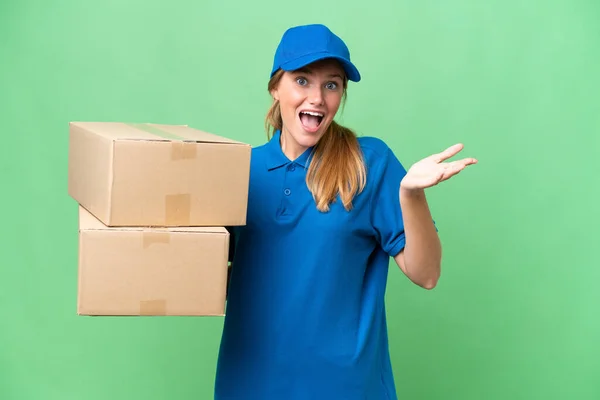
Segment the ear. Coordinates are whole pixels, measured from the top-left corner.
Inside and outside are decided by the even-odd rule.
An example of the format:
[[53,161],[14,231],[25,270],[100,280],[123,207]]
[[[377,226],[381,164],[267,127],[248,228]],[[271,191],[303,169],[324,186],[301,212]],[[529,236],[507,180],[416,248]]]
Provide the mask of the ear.
[[271,90],[271,95],[275,100],[279,101],[279,96],[278,89],[277,87]]

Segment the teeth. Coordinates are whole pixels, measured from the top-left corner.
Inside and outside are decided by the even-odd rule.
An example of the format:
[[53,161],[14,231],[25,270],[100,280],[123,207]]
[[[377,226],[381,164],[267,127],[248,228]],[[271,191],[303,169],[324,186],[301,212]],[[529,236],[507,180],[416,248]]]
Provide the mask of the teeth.
[[315,112],[307,111],[302,111],[304,112],[300,112],[302,113],[310,115],[319,117],[323,117],[323,114]]

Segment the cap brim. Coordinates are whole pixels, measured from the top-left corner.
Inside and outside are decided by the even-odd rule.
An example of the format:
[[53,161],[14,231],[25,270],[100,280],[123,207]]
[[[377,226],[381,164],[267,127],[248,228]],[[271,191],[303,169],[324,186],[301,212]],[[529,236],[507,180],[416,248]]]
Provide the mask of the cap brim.
[[349,81],[358,82],[361,80],[361,76],[357,68],[352,62],[345,58],[327,53],[318,53],[316,54],[306,55],[286,63],[280,67],[285,71],[292,71],[297,70],[315,62],[326,59],[334,59],[339,61],[344,69]]

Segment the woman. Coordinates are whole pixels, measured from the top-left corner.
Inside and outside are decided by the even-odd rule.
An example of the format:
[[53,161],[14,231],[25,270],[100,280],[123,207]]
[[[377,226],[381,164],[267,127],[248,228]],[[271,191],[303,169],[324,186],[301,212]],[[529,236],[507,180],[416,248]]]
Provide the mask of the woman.
[[343,41],[323,25],[309,25],[291,28],[285,32],[277,49],[268,89],[274,100],[265,122],[274,135],[265,145],[252,149],[247,226],[231,228],[232,262],[227,311],[218,362],[215,399],[271,400],[318,399],[334,400],[397,399],[388,349],[384,297],[390,256],[414,283],[428,289],[435,287],[440,275],[441,246],[424,194],[425,189],[449,178],[477,160],[471,158],[447,163],[442,162],[461,151],[462,145],[457,145],[422,160],[406,171],[385,142],[372,137],[356,137],[352,131],[335,123],[334,118],[345,95],[348,81],[359,82],[360,76]]

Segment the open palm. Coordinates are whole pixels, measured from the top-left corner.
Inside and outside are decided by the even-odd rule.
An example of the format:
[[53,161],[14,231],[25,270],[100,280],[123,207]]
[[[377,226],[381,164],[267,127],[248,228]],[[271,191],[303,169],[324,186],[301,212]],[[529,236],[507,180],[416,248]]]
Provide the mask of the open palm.
[[465,158],[460,160],[449,162],[443,162],[459,153],[465,147],[461,144],[456,144],[439,153],[434,154],[419,161],[411,166],[401,184],[402,188],[411,190],[416,189],[423,189],[434,186],[452,177],[460,172],[468,166],[479,162],[473,158]]

